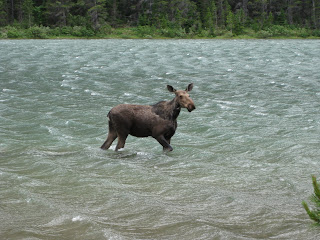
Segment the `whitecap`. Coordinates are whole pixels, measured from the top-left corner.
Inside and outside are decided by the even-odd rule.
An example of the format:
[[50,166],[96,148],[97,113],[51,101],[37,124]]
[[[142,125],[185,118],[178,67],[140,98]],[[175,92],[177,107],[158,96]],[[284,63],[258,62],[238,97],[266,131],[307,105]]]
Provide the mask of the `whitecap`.
[[146,156],[149,154],[145,152],[137,152],[137,155]]
[[4,88],[2,91],[5,92],[15,92],[15,90],[9,89]]
[[46,227],[50,227],[62,225],[68,218],[66,215],[62,215],[64,216],[61,216],[57,218],[54,219],[46,224],[43,225]]
[[255,112],[255,115],[262,116],[267,116],[268,114],[260,112]]
[[82,221],[85,219],[80,216],[77,216],[72,218],[72,222],[81,221]]
[[45,126],[50,134],[55,135],[58,133],[58,130],[52,127]]
[[230,109],[230,107],[220,104],[217,105],[222,109]]

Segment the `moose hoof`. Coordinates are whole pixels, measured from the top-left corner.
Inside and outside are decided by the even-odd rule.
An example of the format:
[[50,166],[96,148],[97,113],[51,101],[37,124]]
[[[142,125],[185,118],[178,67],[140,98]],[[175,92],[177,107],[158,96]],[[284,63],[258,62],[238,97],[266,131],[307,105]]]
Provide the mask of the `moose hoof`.
[[171,147],[167,147],[169,148],[163,148],[164,153],[165,152],[169,152],[173,151],[173,148]]

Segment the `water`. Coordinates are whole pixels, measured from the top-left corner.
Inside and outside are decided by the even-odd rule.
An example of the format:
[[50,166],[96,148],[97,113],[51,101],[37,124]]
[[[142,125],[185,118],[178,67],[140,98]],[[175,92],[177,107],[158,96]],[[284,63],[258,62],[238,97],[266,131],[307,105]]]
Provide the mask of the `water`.
[[[314,227],[301,205],[312,193],[311,174],[319,175],[320,151],[319,147],[320,123],[320,41],[316,40],[152,40],[7,40],[0,43],[0,239],[9,239],[319,239],[320,228]],[[191,81],[195,84],[191,95],[198,109],[190,113],[184,109],[178,119],[178,129],[172,140],[173,152],[166,154],[162,152],[162,147],[152,138],[140,139],[129,136],[125,149],[117,153],[112,150],[103,151],[98,149],[107,137],[107,113],[114,106],[121,103],[152,104],[164,99],[169,100],[174,97],[166,89],[167,84],[183,90]]]

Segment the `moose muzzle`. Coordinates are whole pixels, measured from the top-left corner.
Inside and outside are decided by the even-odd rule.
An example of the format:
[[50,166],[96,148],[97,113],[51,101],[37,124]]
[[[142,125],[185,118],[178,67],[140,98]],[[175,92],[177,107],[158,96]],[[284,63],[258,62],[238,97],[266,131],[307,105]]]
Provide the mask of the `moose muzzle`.
[[195,105],[193,104],[189,104],[187,107],[188,111],[191,112],[196,109]]

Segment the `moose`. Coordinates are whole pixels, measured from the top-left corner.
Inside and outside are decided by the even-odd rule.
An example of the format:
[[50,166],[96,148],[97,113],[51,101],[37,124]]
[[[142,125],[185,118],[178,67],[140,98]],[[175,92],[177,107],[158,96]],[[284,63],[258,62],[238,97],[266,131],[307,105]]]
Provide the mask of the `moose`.
[[190,97],[189,93],[193,88],[193,83],[190,83],[185,90],[177,90],[167,84],[167,89],[176,95],[172,101],[161,101],[153,105],[144,105],[122,104],[118,105],[111,109],[107,116],[109,119],[109,130],[107,138],[101,147],[101,149],[107,150],[116,138],[119,138],[115,149],[115,152],[124,147],[126,139],[129,134],[136,137],[146,137],[151,136],[157,140],[163,147],[163,151],[172,151],[173,149],[170,144],[171,137],[174,135],[177,127],[177,118],[179,115],[181,108],[186,108],[190,112],[196,108],[194,102]]

